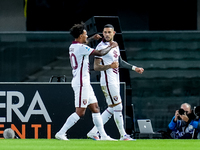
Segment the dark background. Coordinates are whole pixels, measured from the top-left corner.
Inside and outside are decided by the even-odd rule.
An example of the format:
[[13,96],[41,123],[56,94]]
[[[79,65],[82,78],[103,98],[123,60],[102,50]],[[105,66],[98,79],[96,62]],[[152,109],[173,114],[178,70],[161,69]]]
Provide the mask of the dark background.
[[149,1],[150,0],[131,1],[125,0],[117,2],[113,0],[107,1],[81,0],[74,1],[64,0],[28,0],[27,15],[27,31],[68,31],[73,24],[77,23],[84,22],[93,16],[119,16],[121,21],[122,30],[197,30],[197,0],[167,0],[157,1],[153,0]]

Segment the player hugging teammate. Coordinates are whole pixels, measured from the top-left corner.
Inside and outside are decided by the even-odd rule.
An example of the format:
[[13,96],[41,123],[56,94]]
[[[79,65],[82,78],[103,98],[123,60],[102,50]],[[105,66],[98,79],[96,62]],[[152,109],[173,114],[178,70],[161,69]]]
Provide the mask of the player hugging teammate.
[[[70,33],[75,39],[69,47],[69,51],[73,77],[72,82],[72,87],[74,91],[75,99],[75,103],[76,111],[68,117],[65,123],[58,133],[56,133],[55,138],[62,140],[68,140],[65,134],[85,113],[87,106],[92,112],[93,122],[95,126],[87,135],[89,137],[95,140],[116,140],[109,137],[106,133],[103,126],[110,118],[113,114],[117,126],[121,135],[120,140],[134,140],[130,136],[125,133],[122,112],[122,108],[121,99],[119,91],[119,71],[118,66],[120,65],[121,67],[133,70],[141,74],[144,70],[143,68],[139,68],[135,66],[129,64],[121,59],[119,49],[117,42],[114,42],[113,40],[115,33],[113,25],[106,25],[103,32],[104,40],[97,46],[96,50],[84,44],[88,42],[87,37],[87,32],[84,28],[84,24],[76,24],[71,28]],[[90,84],[90,77],[88,63],[89,65],[89,55],[93,55],[97,56],[94,63],[94,69],[97,71],[101,71],[101,85],[107,101],[108,107],[101,116],[96,97]],[[91,38],[99,40],[101,36],[97,34]],[[97,134],[98,131],[100,133],[101,139]]]

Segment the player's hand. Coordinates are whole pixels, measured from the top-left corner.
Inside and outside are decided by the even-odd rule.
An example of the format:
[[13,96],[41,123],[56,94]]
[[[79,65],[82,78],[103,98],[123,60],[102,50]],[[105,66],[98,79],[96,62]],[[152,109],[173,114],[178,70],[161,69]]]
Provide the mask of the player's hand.
[[98,34],[94,34],[96,35],[92,36],[92,39],[97,40],[101,39],[102,37]]
[[136,67],[135,70],[137,73],[142,74],[144,70],[145,69],[141,68]]
[[110,65],[112,69],[113,68],[118,68],[119,67],[119,63],[118,62],[114,62]]
[[112,47],[113,48],[118,46],[118,43],[113,41],[110,42],[110,47]]

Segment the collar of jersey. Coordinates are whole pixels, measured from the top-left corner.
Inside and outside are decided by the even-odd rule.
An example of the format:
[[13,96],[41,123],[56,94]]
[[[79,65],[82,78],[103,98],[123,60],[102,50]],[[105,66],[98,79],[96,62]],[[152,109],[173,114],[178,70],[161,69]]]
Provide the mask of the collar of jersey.
[[109,42],[108,42],[103,38],[102,42],[106,45],[109,45]]
[[81,44],[81,43],[77,41],[73,41],[72,44],[79,44],[77,43]]

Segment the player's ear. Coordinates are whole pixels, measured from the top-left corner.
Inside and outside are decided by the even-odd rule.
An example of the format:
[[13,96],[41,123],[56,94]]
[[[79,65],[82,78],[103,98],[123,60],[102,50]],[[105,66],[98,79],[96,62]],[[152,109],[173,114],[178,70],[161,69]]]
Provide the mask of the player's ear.
[[113,31],[114,36],[116,33],[116,31]]

